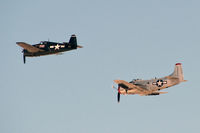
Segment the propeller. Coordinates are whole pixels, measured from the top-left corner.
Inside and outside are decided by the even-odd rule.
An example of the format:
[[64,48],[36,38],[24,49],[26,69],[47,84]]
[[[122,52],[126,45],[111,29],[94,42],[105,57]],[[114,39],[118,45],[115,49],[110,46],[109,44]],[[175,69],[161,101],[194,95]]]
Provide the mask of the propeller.
[[118,93],[117,98],[119,104],[120,101],[120,86],[118,86]]
[[117,98],[118,104],[120,101],[120,94],[121,96],[120,91],[120,86],[119,84],[117,89],[115,86],[112,86],[112,88],[116,89],[118,91]]
[[22,51],[23,55],[23,59],[24,65],[26,62],[26,56],[24,54],[24,50],[25,52],[24,48]]
[[26,56],[24,54],[23,57],[24,65],[26,62]]
[[120,101],[120,93],[118,93],[117,98],[119,104]]
[[112,84],[112,88],[118,90],[118,88],[117,88],[113,85]]

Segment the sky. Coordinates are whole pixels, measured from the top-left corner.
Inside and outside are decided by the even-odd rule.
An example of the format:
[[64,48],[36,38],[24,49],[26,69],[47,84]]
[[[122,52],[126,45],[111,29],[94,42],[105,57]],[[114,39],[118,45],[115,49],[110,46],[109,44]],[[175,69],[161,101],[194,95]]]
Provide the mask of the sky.
[[[123,132],[130,133],[134,132],[147,133],[178,133],[176,132],[186,133],[191,132],[196,133],[200,132],[200,108],[199,104],[200,98],[199,80],[200,34],[200,7],[199,9],[200,1],[196,0],[122,0],[124,1],[116,0],[42,0],[0,0],[0,37],[1,38],[0,67],[0,133],[81,133],[119,133]],[[111,88],[112,85],[118,86],[112,80],[119,79],[130,81],[135,78],[148,79],[156,77],[162,77],[171,74],[174,69],[174,65],[179,62],[183,64],[184,78],[189,81],[166,89],[167,94],[156,96],[147,96],[149,97],[135,95],[121,96],[121,102],[117,104],[117,91]],[[47,40],[58,42],[68,42],[71,34],[76,34],[78,43],[85,48],[67,52],[62,55],[54,55],[39,57],[27,58],[26,64],[23,64],[22,49],[15,43],[20,41],[35,44]]]

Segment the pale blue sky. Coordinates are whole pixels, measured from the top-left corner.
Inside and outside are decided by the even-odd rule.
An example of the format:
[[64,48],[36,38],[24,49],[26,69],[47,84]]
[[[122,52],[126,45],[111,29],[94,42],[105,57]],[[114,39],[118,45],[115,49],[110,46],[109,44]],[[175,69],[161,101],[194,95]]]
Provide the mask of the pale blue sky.
[[[101,0],[97,1],[93,0],[58,0],[54,1],[44,0],[0,0],[0,36],[1,40],[0,91],[0,133],[7,133],[89,133],[131,133],[136,132],[145,133],[149,132],[156,133],[187,133],[189,132],[196,133],[200,132],[199,122],[200,124],[200,101],[199,74],[200,63],[199,59],[200,55],[200,2],[197,0],[161,0]],[[169,74],[173,71],[175,63],[180,62],[183,64],[184,75],[188,82],[164,90],[170,93],[154,97],[128,96],[121,96],[121,102],[119,105],[116,98],[117,92],[111,88],[114,79],[121,79],[129,81],[135,78],[149,79],[155,77],[161,77]],[[85,48],[68,52],[58,56],[54,55],[34,58],[27,58],[27,64],[23,64],[21,48],[16,45],[16,41],[23,41],[32,44],[45,40],[61,42],[68,41],[72,33],[77,35],[78,43]]]

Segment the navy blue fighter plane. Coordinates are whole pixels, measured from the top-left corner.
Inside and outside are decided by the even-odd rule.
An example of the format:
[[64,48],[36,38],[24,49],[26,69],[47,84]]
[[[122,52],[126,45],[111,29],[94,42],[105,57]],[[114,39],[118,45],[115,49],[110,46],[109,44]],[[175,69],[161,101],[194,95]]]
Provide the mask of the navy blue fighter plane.
[[75,35],[72,35],[69,41],[69,42],[58,43],[56,42],[42,41],[38,44],[31,45],[24,42],[16,42],[16,44],[23,48],[23,52],[22,50],[23,55],[24,65],[26,61],[26,57],[33,57],[46,55],[55,54],[59,54],[66,51],[74,50],[78,48],[82,48],[82,46],[77,45],[77,40]]

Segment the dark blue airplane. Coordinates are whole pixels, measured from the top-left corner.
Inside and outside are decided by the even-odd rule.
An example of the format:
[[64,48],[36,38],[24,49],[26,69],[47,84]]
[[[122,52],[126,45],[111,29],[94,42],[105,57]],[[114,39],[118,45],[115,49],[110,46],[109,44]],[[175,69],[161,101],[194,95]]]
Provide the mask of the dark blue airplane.
[[39,44],[31,45],[24,42],[17,42],[15,43],[19,45],[19,46],[23,48],[23,55],[24,65],[26,61],[26,57],[33,57],[46,55],[55,54],[59,54],[66,51],[74,50],[78,48],[82,48],[82,46],[77,45],[77,40],[75,35],[72,35],[69,41],[70,42],[65,42],[61,43],[45,41],[41,41]]

